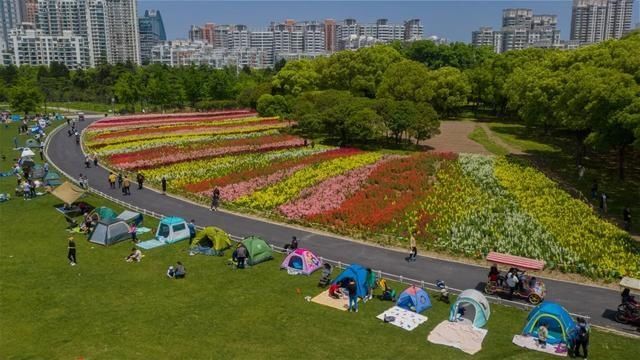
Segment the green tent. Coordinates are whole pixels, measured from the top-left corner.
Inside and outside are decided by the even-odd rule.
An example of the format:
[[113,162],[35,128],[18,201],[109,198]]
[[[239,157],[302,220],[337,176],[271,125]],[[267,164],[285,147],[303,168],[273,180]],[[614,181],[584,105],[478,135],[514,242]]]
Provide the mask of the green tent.
[[200,253],[215,255],[222,255],[222,251],[231,247],[232,242],[228,234],[227,234],[222,230],[216,227],[207,227],[200,231],[199,231],[193,241],[192,246],[194,249],[198,249]]
[[95,209],[93,211],[91,215],[96,220],[109,220],[114,219],[118,216],[117,215],[111,208],[102,206]]
[[256,236],[251,236],[242,240],[242,244],[247,248],[249,254],[249,258],[247,263],[250,265],[255,265],[273,258],[272,254],[272,250],[270,246],[262,239]]
[[60,180],[61,180],[59,175],[55,172],[51,171],[49,171],[43,180],[44,183],[50,186],[57,186],[62,184]]

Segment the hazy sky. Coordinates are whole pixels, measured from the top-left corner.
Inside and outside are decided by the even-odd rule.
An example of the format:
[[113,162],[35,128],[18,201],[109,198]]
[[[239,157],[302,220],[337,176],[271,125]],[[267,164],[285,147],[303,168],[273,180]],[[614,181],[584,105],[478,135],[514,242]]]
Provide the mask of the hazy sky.
[[[265,29],[271,21],[281,21],[285,19],[310,20],[356,18],[360,23],[373,22],[378,18],[387,18],[391,21],[400,23],[408,18],[420,18],[425,28],[425,35],[436,35],[456,41],[470,42],[471,32],[481,26],[500,27],[502,8],[521,7],[534,9],[534,14],[557,14],[562,39],[569,39],[572,1],[562,0],[536,1],[458,1],[318,1],[301,0],[293,1],[245,1],[241,0],[213,1],[170,0],[158,1],[138,0],[138,10],[141,14],[147,9],[156,9],[161,11],[168,39],[186,38],[190,25],[211,22],[219,24],[244,24],[255,30]],[[634,24],[640,22],[638,14],[639,2],[634,3]]]

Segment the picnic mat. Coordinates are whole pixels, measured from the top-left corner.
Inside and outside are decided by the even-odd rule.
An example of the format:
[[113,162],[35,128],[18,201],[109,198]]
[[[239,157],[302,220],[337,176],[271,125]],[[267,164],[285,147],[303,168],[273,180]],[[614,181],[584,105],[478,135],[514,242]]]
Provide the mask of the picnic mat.
[[154,239],[146,241],[142,242],[141,242],[135,245],[143,249],[147,250],[167,245],[165,242]]
[[331,307],[339,310],[346,311],[348,308],[348,297],[346,296],[340,299],[336,299],[329,296],[327,289],[315,297],[311,299],[312,302],[323,305]]
[[404,329],[408,331],[411,331],[420,325],[428,320],[428,318],[422,315],[405,309],[397,306],[394,306],[379,315],[378,314],[377,318],[384,321],[385,317],[394,317],[394,321],[389,321],[389,323]]
[[430,343],[445,345],[457,348],[467,353],[472,355],[480,351],[483,340],[487,333],[486,329],[475,328],[470,322],[452,322],[445,320],[439,324],[432,330],[427,339]]
[[514,335],[512,342],[516,345],[528,349],[542,352],[553,355],[567,357],[567,349],[565,345],[561,343],[556,345],[547,344],[545,348],[540,347],[540,346],[537,342],[535,337],[522,335]]
[[142,234],[146,233],[151,232],[152,229],[145,227],[140,227],[136,229],[136,234]]

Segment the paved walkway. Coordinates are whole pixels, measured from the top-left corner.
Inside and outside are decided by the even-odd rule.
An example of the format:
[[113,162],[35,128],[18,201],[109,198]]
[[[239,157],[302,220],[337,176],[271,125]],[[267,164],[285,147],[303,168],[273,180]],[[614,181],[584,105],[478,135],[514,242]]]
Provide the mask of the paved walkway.
[[421,142],[421,144],[427,146],[435,151],[445,152],[466,153],[491,154],[482,145],[468,138],[468,135],[472,132],[476,125],[476,123],[469,121],[442,121],[440,128],[441,133],[428,140]]
[[[83,163],[84,157],[80,148],[72,137],[67,137],[65,131],[59,131],[51,137],[46,150],[47,156],[51,162],[70,175],[76,178],[80,172],[87,175],[91,187],[115,197],[121,197],[130,204],[165,215],[176,215],[188,219],[194,219],[199,226],[217,226],[236,236],[257,235],[278,246],[288,243],[293,235],[297,236],[301,246],[311,249],[320,256],[347,263],[357,263],[382,271],[432,283],[439,279],[445,280],[450,287],[458,289],[483,288],[488,269],[472,265],[420,256],[416,262],[408,263],[403,260],[407,253],[353,241],[339,237],[262,220],[223,212],[211,212],[206,208],[149,190],[138,190],[135,186],[131,196],[123,197],[119,191],[109,189],[107,180],[108,172],[101,167],[85,169]],[[572,312],[589,316],[594,324],[631,332],[633,328],[616,323],[612,319],[620,299],[619,293],[613,290],[554,280],[544,279],[547,286],[547,299],[558,302]],[[81,130],[97,118],[88,116],[87,121],[78,124]]]

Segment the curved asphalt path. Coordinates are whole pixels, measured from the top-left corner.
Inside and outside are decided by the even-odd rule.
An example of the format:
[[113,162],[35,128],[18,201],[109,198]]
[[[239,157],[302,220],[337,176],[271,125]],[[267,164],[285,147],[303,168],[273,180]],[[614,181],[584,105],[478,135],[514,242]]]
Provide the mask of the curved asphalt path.
[[[48,159],[66,173],[76,178],[81,173],[88,176],[90,186],[104,193],[121,199],[135,206],[166,215],[174,215],[189,219],[194,219],[199,226],[217,226],[234,235],[242,237],[252,235],[264,237],[268,242],[281,247],[288,243],[293,235],[297,236],[302,247],[311,249],[320,256],[345,263],[358,263],[381,271],[431,283],[439,279],[445,280],[448,286],[459,289],[475,288],[482,290],[489,269],[471,265],[419,256],[416,262],[410,263],[404,261],[405,253],[296,228],[224,212],[212,212],[204,207],[146,189],[141,191],[132,183],[132,196],[123,197],[118,189],[114,190],[110,189],[107,180],[108,172],[103,167],[84,169],[84,156],[80,147],[76,145],[74,137],[68,137],[65,130],[61,129],[50,138],[47,150]],[[616,323],[613,319],[620,297],[619,292],[608,289],[548,279],[544,279],[547,289],[547,299],[555,301],[566,307],[570,312],[589,316],[593,324],[638,334],[634,328]],[[86,121],[77,123],[81,130],[100,117],[88,116]]]

